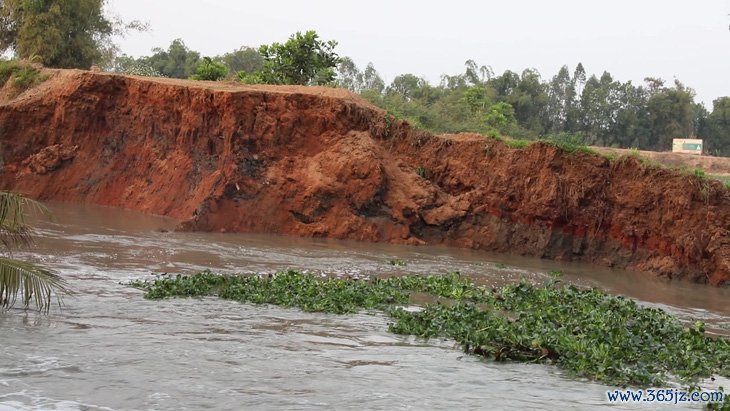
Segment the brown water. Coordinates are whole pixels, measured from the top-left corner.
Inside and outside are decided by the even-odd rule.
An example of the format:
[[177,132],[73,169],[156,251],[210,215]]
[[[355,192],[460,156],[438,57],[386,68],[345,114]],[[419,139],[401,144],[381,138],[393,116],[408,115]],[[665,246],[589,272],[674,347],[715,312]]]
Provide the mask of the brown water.
[[[670,283],[634,273],[439,247],[412,247],[273,236],[160,232],[175,225],[171,220],[111,208],[58,204],[51,205],[56,221],[39,223],[37,248],[16,256],[33,259],[66,276],[77,295],[66,298],[64,311],[54,310],[48,317],[16,310],[0,316],[0,410],[33,409],[75,410],[330,409],[462,409],[579,410],[590,408],[660,410],[662,406],[608,404],[605,392],[611,387],[568,379],[557,368],[540,365],[484,362],[462,354],[448,341],[422,341],[387,333],[387,317],[365,314],[344,316],[308,313],[275,307],[253,306],[215,299],[143,300],[141,292],[119,283],[149,276],[153,272],[193,272],[207,267],[227,272],[269,272],[289,267],[340,275],[389,275],[399,273],[444,273],[456,270],[486,284],[498,284],[523,278],[543,282],[551,269],[565,271],[564,281],[604,288],[673,311],[685,319],[704,318],[716,332],[727,333],[730,327],[730,291],[677,282]],[[393,267],[385,262],[393,258],[407,261],[407,267]]]

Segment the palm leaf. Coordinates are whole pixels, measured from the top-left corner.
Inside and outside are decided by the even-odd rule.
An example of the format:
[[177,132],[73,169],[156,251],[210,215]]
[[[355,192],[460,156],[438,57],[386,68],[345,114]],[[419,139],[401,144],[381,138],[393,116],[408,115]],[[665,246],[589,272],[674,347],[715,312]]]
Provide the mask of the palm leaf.
[[14,306],[20,294],[23,306],[28,309],[32,301],[40,312],[48,312],[54,295],[60,307],[62,303],[60,293],[70,293],[65,280],[61,277],[43,268],[28,262],[0,257],[0,309],[6,310]]
[[15,247],[30,245],[32,241],[30,228],[25,222],[25,215],[27,211],[48,216],[50,214],[46,207],[40,203],[15,193],[5,191],[0,193],[0,242],[9,250]]
[[[31,263],[4,257],[0,257],[0,310],[7,310],[15,304],[20,294],[23,306],[27,309],[33,303],[39,311],[48,312],[54,295],[60,307],[62,303],[60,293],[70,293],[65,282],[61,277]],[[19,194],[8,192],[0,192],[0,241],[9,252],[15,247],[32,244],[31,228],[25,223],[25,213],[29,211],[49,216],[49,211],[39,202],[29,199]]]

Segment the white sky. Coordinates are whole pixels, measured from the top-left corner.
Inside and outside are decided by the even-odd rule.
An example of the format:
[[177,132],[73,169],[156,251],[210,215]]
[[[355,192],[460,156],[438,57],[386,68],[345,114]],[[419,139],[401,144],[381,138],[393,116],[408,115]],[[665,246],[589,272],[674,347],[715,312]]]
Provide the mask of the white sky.
[[640,84],[646,76],[660,77],[671,83],[675,77],[697,91],[697,99],[712,110],[712,100],[720,96],[730,96],[730,0],[616,0],[605,2],[578,0],[422,1],[366,0],[357,2],[325,0],[316,1],[274,0],[252,2],[229,0],[208,1],[174,0],[110,0],[110,10],[126,20],[138,19],[151,24],[151,32],[131,34],[119,41],[122,51],[133,56],[148,55],[153,47],[167,48],[173,39],[181,37],[189,48],[210,56],[224,53],[245,45],[256,47],[264,43],[283,42],[295,31],[316,30],[323,40],[338,40],[337,52],[342,56],[350,56],[362,69],[371,60],[388,84],[397,74],[414,73],[437,85],[441,74],[463,73],[466,59],[473,59],[480,65],[490,65],[498,75],[507,69],[519,72],[529,67],[538,69],[544,78],[551,78],[564,63],[572,69],[581,61],[588,72],[599,75],[606,69],[615,79]]

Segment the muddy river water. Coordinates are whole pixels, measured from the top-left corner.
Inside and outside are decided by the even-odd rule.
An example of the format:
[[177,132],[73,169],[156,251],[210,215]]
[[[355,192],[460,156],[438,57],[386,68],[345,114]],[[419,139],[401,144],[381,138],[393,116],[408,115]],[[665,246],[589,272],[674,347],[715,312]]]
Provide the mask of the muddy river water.
[[[175,226],[171,220],[111,208],[61,204],[50,204],[55,220],[38,222],[36,248],[15,256],[32,259],[65,276],[77,294],[65,299],[65,308],[44,316],[16,309],[0,316],[0,411],[35,409],[66,410],[109,410],[374,409],[378,410],[475,409],[512,410],[655,409],[646,404],[609,404],[606,397],[607,386],[569,379],[556,368],[542,365],[484,362],[464,355],[449,341],[423,341],[387,333],[388,317],[368,314],[337,316],[211,299],[143,300],[142,292],[121,284],[131,279],[151,277],[151,273],[190,273],[206,268],[227,272],[270,272],[288,267],[341,275],[387,275],[399,273],[444,273],[456,270],[482,283],[498,284],[523,278],[541,282],[551,269],[565,272],[564,280],[606,289],[672,311],[684,319],[704,319],[715,333],[730,333],[730,290],[655,279],[645,275],[574,264],[566,264],[449,248],[411,247],[259,235],[160,232]],[[395,267],[386,263],[393,258],[408,262],[406,267]]]

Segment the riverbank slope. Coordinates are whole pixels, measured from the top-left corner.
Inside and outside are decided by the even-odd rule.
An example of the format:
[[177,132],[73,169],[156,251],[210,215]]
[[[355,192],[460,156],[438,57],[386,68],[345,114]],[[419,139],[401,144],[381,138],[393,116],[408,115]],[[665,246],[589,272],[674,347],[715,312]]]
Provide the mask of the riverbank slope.
[[536,143],[524,148],[511,148],[502,141],[472,134],[435,136],[415,129],[346,91],[321,87],[259,86],[133,77],[73,70],[48,70],[49,80],[13,98],[0,92],[0,144],[3,160],[0,188],[20,191],[38,199],[93,203],[170,216],[181,221],[180,230],[259,232],[409,244],[442,244],[570,261],[577,260],[714,284],[730,283],[730,195],[722,183],[649,165],[630,155],[613,159],[582,153],[568,153],[547,143]]

